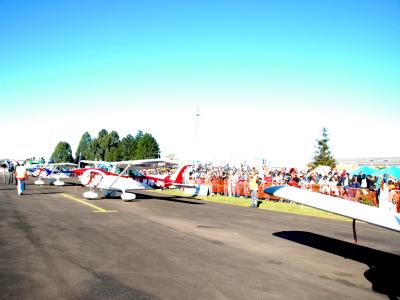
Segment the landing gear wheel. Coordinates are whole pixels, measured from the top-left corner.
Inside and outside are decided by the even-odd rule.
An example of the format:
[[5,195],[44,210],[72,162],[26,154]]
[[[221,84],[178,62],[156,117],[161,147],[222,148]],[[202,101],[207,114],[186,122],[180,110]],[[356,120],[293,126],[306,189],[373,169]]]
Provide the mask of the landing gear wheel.
[[83,197],[86,199],[97,199],[99,197],[98,194],[98,193],[92,191],[88,191],[84,193],[83,192]]
[[38,180],[34,181],[34,184],[37,185],[43,185],[44,183],[44,181],[40,179],[36,179]]
[[125,193],[125,192],[121,194],[121,199],[125,201],[125,202],[129,202],[134,200],[135,198],[136,200],[136,195],[132,193]]

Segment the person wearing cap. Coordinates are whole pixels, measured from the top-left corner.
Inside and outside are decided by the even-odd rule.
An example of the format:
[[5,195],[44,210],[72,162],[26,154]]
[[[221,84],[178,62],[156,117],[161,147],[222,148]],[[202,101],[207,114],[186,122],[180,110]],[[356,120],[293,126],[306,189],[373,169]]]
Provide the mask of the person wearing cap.
[[25,190],[25,181],[27,177],[27,172],[26,167],[22,164],[18,164],[17,168],[16,166],[15,174],[17,182],[17,189],[18,195],[23,195],[23,194]]

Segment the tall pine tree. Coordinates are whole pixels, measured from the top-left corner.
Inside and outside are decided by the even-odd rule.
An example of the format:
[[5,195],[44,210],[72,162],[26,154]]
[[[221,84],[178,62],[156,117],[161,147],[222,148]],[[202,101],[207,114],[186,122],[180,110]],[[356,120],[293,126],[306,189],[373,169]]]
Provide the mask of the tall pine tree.
[[319,166],[328,166],[332,168],[335,168],[337,163],[335,159],[333,157],[330,151],[329,145],[328,144],[329,140],[328,136],[328,132],[327,128],[323,127],[321,135],[321,138],[316,140],[317,142],[317,149],[314,153],[313,161],[307,165],[310,169],[314,169]]
[[87,132],[85,132],[82,136],[75,154],[76,160],[78,161],[82,159],[90,159],[90,153],[89,155],[90,149],[90,145],[92,141],[90,134]]

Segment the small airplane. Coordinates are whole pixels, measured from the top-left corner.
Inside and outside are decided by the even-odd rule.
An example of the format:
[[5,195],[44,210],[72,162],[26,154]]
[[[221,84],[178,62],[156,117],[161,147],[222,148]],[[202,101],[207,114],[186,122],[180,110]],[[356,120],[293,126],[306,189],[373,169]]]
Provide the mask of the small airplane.
[[264,192],[268,194],[319,209],[350,218],[353,220],[352,226],[353,230],[353,242],[357,244],[356,220],[362,221],[368,223],[399,232],[400,232],[400,214],[394,213],[384,209],[367,205],[349,200],[330,196],[290,186],[273,186],[264,189]]
[[[145,160],[138,160],[115,162],[102,162],[103,165],[108,165],[112,167],[112,172],[97,167],[93,168],[76,169],[71,172],[77,174],[80,181],[84,186],[88,186],[90,190],[84,193],[83,197],[87,199],[94,199],[98,198],[98,194],[93,191],[96,188],[101,189],[105,197],[111,197],[118,192],[122,192],[121,197],[124,201],[131,201],[135,199],[136,195],[128,191],[153,189],[158,188],[183,187],[187,187],[183,182],[183,174],[190,165],[185,165],[181,167],[172,175],[153,175],[149,176],[140,174],[136,169],[143,168],[154,168],[177,165],[176,163],[169,162],[159,159],[149,159]],[[86,161],[80,162],[97,165],[97,161]],[[118,169],[123,171],[117,173]]]
[[76,168],[78,164],[68,163],[53,163],[45,165],[41,164],[36,164],[30,165],[27,169],[29,175],[39,178],[33,184],[40,185],[44,184],[44,181],[41,179],[47,179],[49,184],[53,184],[57,186],[61,186],[65,184],[64,182],[59,179],[66,178],[70,178],[73,173],[70,169],[72,168]]

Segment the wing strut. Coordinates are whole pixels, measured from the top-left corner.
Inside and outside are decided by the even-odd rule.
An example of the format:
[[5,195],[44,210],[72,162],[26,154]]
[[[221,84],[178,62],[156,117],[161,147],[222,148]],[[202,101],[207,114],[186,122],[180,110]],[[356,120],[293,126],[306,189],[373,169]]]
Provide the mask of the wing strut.
[[353,231],[353,243],[356,244],[357,244],[357,240],[356,225],[356,219],[353,219],[352,225]]
[[127,166],[118,176],[109,186],[108,188],[110,188],[118,181],[121,176],[123,176],[130,167],[132,165],[128,164]]

